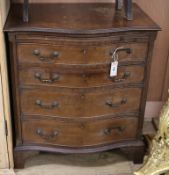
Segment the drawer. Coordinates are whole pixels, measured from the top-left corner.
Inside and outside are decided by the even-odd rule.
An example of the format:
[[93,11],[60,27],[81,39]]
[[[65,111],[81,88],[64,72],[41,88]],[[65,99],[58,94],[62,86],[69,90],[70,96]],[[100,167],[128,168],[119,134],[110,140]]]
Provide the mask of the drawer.
[[109,76],[110,72],[110,65],[106,66],[86,66],[84,67],[80,66],[77,68],[67,66],[67,67],[60,66],[50,67],[24,67],[20,68],[19,75],[20,84],[21,86],[30,85],[38,85],[47,86],[45,85],[60,87],[93,87],[107,85],[125,83],[138,83],[143,82],[144,78],[144,67],[139,65],[124,66],[120,66],[118,69],[118,74],[117,76],[112,78]]
[[115,115],[121,113],[134,112],[138,112],[140,105],[141,95],[142,89],[136,88],[129,88],[113,89],[110,87],[106,88],[78,89],[51,88],[49,90],[48,88],[38,89],[21,89],[21,113],[28,115],[40,115],[49,116],[70,117],[89,117],[114,114]]
[[27,120],[22,122],[22,134],[23,144],[30,144],[28,143],[54,145],[72,147],[77,147],[92,146],[104,144],[108,144],[124,140],[128,140],[135,139],[137,134],[138,122],[138,118],[127,117],[129,118],[120,118],[106,119],[90,121],[84,121],[78,122],[72,121],[66,122],[68,121],[52,120]]
[[144,61],[147,56],[147,51],[148,45],[145,41],[145,43],[122,43],[114,44],[110,43],[105,45],[101,42],[99,43],[98,41],[98,45],[92,45],[91,43],[80,45],[78,42],[78,45],[70,45],[72,44],[67,45],[66,42],[64,45],[60,45],[32,43],[19,43],[17,46],[17,53],[19,61],[19,63],[32,63],[37,64],[35,63],[50,64],[89,64],[110,63],[112,59],[112,54],[116,48],[124,48],[118,50],[119,60],[120,62],[129,61]]
[[63,45],[63,46],[48,44],[43,44],[29,43],[31,44],[25,43],[27,44],[18,44],[17,48],[18,58],[20,63],[43,63],[43,64],[47,63],[51,64],[52,63],[68,63],[72,64],[75,63],[79,63],[84,62],[85,59],[84,54],[84,47],[79,46]]

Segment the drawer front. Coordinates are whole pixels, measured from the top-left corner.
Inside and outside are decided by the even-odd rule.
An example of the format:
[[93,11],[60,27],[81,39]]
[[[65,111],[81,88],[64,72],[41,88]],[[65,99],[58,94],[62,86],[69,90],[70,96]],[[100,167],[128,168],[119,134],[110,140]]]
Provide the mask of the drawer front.
[[119,44],[114,44],[102,46],[91,46],[87,48],[86,53],[86,62],[89,63],[108,63],[112,61],[112,56],[116,49],[117,51],[118,56],[118,60],[119,62],[138,61],[142,61],[146,59],[147,55],[147,43],[117,43]]
[[63,146],[72,147],[78,147],[91,146],[111,143],[119,141],[132,139],[136,138],[138,125],[138,118],[122,118],[106,119],[91,121],[74,122],[70,121],[69,122],[56,120],[30,120],[22,122],[22,135],[24,144],[30,143],[39,144],[43,144]]
[[47,86],[45,85],[60,87],[93,87],[105,85],[109,85],[114,84],[114,85],[122,83],[138,83],[143,82],[144,76],[144,67],[142,66],[137,65],[133,66],[120,66],[118,69],[118,74],[117,76],[112,78],[109,76],[110,72],[110,65],[106,66],[98,67],[97,66],[93,67],[92,66],[88,67],[81,67],[79,66],[78,68],[57,66],[49,68],[38,67],[30,68],[32,67],[21,68],[19,73],[20,85],[24,86],[27,85],[38,85]]
[[40,44],[32,43],[30,44],[19,44],[17,48],[18,54],[19,63],[41,63],[45,64],[58,63],[80,63],[84,62],[85,59],[84,54],[84,48],[79,46],[70,46],[72,45],[65,46],[67,45],[62,46],[45,44]]
[[111,115],[111,114],[115,115],[119,113],[135,112],[139,110],[140,105],[141,95],[142,89],[136,88],[114,89],[110,88],[105,88],[79,89],[74,90],[68,89],[59,88],[51,89],[37,89],[21,90],[21,113],[28,115],[40,115],[49,116],[70,117],[88,117],[106,115]]
[[[118,58],[120,62],[129,61],[144,61],[147,55],[147,49],[148,45],[145,41],[145,43],[123,43],[115,44],[109,43],[111,44],[104,45],[101,43],[96,46],[97,45],[91,45],[91,43],[81,45],[71,45],[69,42],[69,45],[56,45],[29,43],[31,44],[25,43],[21,43],[17,45],[17,51],[19,62],[20,63],[29,63],[58,64],[87,64],[106,63],[110,63],[112,60],[112,55],[115,49],[119,48],[118,52],[119,58]],[[87,45],[90,44],[91,46]]]

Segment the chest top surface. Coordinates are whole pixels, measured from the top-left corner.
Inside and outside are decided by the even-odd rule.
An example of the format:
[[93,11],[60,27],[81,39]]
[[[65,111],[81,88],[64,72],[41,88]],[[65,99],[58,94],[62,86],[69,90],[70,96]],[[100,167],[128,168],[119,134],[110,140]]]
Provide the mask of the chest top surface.
[[134,15],[134,20],[130,21],[125,20],[121,14],[115,13],[115,8],[113,3],[61,3],[57,4],[56,2],[52,4],[30,4],[30,21],[27,23],[22,21],[22,4],[14,4],[12,5],[5,25],[4,30],[13,32],[16,31],[39,31],[44,32],[79,33],[104,33],[108,32],[131,31],[149,30],[152,31],[160,29],[158,25],[154,22],[135,4],[133,5]]

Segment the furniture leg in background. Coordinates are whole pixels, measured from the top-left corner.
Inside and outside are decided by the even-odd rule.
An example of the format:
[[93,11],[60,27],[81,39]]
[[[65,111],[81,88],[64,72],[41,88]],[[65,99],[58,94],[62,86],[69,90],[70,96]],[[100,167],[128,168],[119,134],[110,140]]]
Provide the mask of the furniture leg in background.
[[125,16],[127,19],[128,20],[133,20],[133,16],[132,7],[132,0],[124,0]]
[[124,14],[126,19],[129,20],[133,20],[133,13],[132,4],[132,0],[116,0],[115,3],[115,7],[116,11],[119,11],[123,9],[124,7]]
[[123,0],[116,0],[115,2],[115,6],[116,10],[121,10],[123,5]]
[[23,20],[24,22],[28,22],[29,20],[29,0],[24,0],[23,9]]

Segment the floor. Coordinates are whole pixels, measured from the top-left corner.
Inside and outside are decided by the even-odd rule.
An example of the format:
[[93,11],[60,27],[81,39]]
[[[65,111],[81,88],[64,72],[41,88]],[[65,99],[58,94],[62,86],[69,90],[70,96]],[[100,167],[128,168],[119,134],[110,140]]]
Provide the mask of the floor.
[[32,157],[26,161],[25,168],[22,170],[15,170],[16,174],[17,175],[71,175],[132,175],[134,171],[140,167],[142,165],[133,165],[133,163],[127,160],[121,152],[117,150],[106,152],[91,154],[85,154],[81,155],[77,154],[70,155],[54,154],[46,153],[42,153],[33,157]]

